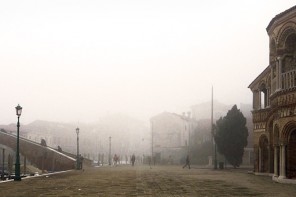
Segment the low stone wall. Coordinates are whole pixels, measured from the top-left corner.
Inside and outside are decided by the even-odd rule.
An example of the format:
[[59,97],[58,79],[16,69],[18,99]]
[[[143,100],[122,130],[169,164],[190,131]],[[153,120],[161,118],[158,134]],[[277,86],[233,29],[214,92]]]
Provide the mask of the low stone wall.
[[[27,160],[28,160],[35,166],[43,171],[62,171],[66,170],[75,169],[76,161],[76,159],[60,152],[54,149],[49,147],[43,146],[35,142],[20,137],[19,142],[19,150],[21,155],[25,156]],[[15,135],[9,134],[4,132],[0,132],[0,143],[15,150],[16,150],[16,146],[17,140]]]

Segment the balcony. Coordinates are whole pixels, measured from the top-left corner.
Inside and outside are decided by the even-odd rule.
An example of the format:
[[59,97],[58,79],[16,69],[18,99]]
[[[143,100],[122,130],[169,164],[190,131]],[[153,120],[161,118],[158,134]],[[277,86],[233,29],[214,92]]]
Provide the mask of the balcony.
[[265,122],[267,119],[270,112],[270,108],[264,108],[266,109],[255,110],[251,113],[253,113],[253,121],[254,123],[259,122]]
[[282,74],[282,89],[285,90],[290,89],[296,87],[296,70],[293,70],[286,72]]

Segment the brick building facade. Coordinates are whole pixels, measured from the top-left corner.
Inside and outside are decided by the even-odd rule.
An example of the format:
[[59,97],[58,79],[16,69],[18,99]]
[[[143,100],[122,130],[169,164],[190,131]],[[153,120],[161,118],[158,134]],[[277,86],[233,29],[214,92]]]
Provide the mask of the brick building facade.
[[275,16],[270,22],[266,29],[269,37],[269,65],[249,86],[253,94],[253,109],[252,114],[253,118],[254,154],[254,173],[268,173],[273,174],[273,179],[280,182],[284,180],[291,180],[296,179],[296,6],[295,6]]

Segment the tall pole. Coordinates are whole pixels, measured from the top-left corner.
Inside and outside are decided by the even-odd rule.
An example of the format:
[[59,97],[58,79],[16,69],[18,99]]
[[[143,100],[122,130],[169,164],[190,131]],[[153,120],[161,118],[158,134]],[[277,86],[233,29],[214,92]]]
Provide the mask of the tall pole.
[[15,174],[14,181],[21,181],[20,170],[20,163],[19,148],[19,129],[20,125],[19,121],[19,117],[18,115],[17,130],[17,140],[16,155],[15,171]]
[[153,123],[151,120],[151,162],[154,163],[155,162],[153,156]]
[[190,155],[190,133],[191,135],[190,131],[191,133],[191,127],[190,116],[190,112],[188,112],[188,155]]
[[216,144],[214,138],[213,122],[213,85],[212,87],[211,106],[211,129],[212,137],[212,141],[214,148],[213,147],[214,151],[213,149],[214,161],[214,169],[217,169],[217,161],[216,148]]
[[109,138],[109,164],[111,167],[111,135]]
[[76,158],[77,156],[76,163],[76,169],[79,170],[80,168],[80,163],[79,148],[79,129],[77,126],[76,130],[77,136],[77,154]]
[[5,163],[4,161],[5,159],[5,149],[3,148],[2,154],[3,152],[2,157],[2,162],[3,160],[2,169],[2,180],[4,180],[4,169],[5,165],[4,167]]

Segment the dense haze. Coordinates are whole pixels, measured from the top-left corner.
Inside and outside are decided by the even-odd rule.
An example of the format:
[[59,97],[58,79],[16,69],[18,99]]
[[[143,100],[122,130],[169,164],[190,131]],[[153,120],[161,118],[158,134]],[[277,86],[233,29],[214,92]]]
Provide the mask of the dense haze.
[[38,119],[42,120],[68,122],[92,122],[107,114],[122,113],[145,121],[153,115],[165,111],[180,113],[188,110],[191,105],[210,100],[211,96],[211,86],[214,85],[214,98],[226,104],[252,103],[252,92],[246,87],[268,66],[268,36],[265,29],[275,15],[293,6],[296,1],[288,0],[211,1],[197,0],[188,1],[156,0],[111,0],[101,1],[87,0],[13,1],[4,1],[0,2],[0,66],[1,70],[0,83],[0,124],[8,124],[16,121],[15,107],[18,103],[23,107],[22,122],[28,123]]

